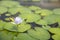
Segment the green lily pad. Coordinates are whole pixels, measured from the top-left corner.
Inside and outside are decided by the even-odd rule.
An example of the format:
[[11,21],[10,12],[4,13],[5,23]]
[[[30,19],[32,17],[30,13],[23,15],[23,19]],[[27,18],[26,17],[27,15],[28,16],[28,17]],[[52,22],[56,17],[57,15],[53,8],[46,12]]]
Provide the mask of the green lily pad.
[[57,8],[53,10],[54,14],[59,14],[60,16],[60,8]]
[[38,40],[31,37],[26,33],[19,33],[17,37],[14,37],[15,40]]
[[0,31],[0,40],[12,40],[13,39],[13,35],[9,33],[3,32],[5,31]]
[[19,25],[18,26],[18,32],[24,32],[30,29],[32,27],[28,24],[22,23]]
[[60,28],[51,28],[48,30],[52,33],[56,34],[60,34],[60,30],[59,32]]
[[5,24],[6,23],[0,20],[0,30],[3,30],[3,28]]
[[55,17],[57,22],[60,23],[60,15],[55,14],[57,15]]
[[55,40],[60,40],[60,35],[56,34],[58,35],[54,35],[51,37]]
[[50,10],[46,9],[42,9],[41,12],[41,16],[47,16],[52,14],[54,13]]
[[33,14],[21,14],[23,15],[19,15],[24,19],[26,19],[26,22],[35,22],[39,20],[40,20],[41,17],[39,15]]
[[36,21],[37,24],[43,25],[47,25],[47,22],[43,20]]
[[8,10],[8,12],[12,13],[10,14],[15,14],[19,12],[19,7],[15,7],[13,8],[13,7]]
[[41,10],[36,10],[35,13],[37,14],[41,14]]
[[17,32],[18,28],[17,29],[17,25],[11,23],[7,23],[4,25],[4,29],[11,31],[13,31]]
[[28,34],[32,37],[40,40],[48,40],[50,37],[50,33],[49,35],[48,31],[45,30],[45,29],[37,27],[36,26],[34,31],[33,29],[28,30]]
[[29,9],[31,10],[35,10],[33,11],[37,10],[40,10],[41,8],[37,6],[30,6]]
[[0,6],[0,14],[2,14],[6,12],[7,12],[7,8],[2,6]]
[[44,17],[43,21],[44,19],[48,24],[52,24],[57,22],[57,18],[56,20],[57,16],[55,15],[52,15]]
[[27,14],[31,13],[32,15],[33,11],[32,13],[31,10],[26,7],[22,7],[24,6],[20,7],[19,13],[20,12],[22,14]]
[[50,28],[49,31],[55,35],[52,35],[52,38],[55,40],[60,40],[60,28]]
[[19,2],[13,1],[1,1],[1,6],[7,7],[11,8],[9,7],[18,7],[20,5]]

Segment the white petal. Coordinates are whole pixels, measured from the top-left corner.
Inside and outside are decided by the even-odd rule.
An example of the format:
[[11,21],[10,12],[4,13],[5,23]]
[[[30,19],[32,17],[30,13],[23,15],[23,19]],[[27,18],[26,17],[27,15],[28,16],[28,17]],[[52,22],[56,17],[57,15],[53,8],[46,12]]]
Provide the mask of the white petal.
[[19,17],[16,17],[15,20],[16,25],[17,24],[22,23],[23,20]]

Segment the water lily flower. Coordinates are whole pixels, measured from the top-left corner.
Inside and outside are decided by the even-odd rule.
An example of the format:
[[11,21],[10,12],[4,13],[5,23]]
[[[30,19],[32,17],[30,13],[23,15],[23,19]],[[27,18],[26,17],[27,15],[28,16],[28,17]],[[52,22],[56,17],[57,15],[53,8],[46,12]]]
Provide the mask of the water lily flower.
[[18,17],[15,17],[14,20],[15,21],[11,23],[15,24],[19,24],[22,23],[23,19],[22,21],[22,18]]
[[14,19],[16,24],[22,23],[22,19],[19,17],[17,17]]

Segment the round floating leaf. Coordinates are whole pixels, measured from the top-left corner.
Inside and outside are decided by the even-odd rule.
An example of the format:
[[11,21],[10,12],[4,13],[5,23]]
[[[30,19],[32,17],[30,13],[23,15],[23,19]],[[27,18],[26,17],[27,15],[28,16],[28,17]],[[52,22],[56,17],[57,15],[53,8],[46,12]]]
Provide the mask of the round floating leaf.
[[60,34],[60,28],[51,28],[48,30],[52,33],[56,34]]
[[43,20],[36,21],[37,24],[43,25],[47,25],[47,22]]
[[8,7],[18,7],[19,6],[19,2],[13,1],[1,1],[1,6]]
[[32,27],[28,24],[22,23],[19,25],[18,26],[18,32],[24,32],[30,29]]
[[44,29],[43,28],[35,27],[35,30],[32,29],[28,30],[28,34],[34,38],[41,40],[48,40],[50,37],[49,33]]
[[4,29],[11,31],[13,31],[17,32],[17,29],[18,31],[17,25],[15,25],[11,23],[6,23],[4,27]]
[[57,22],[60,23],[60,15],[57,15],[56,13],[55,17]]
[[53,12],[51,10],[43,9],[41,11],[41,16],[45,16],[53,14]]
[[21,6],[19,12],[22,14],[27,14],[31,13],[32,14],[31,10],[27,8],[22,6],[22,8]]
[[3,28],[5,24],[6,23],[0,20],[0,30],[3,30]]
[[15,7],[13,8],[13,7],[8,10],[8,12],[12,13],[10,14],[15,14],[19,12],[19,7]]
[[6,12],[7,12],[7,8],[6,8],[2,6],[0,6],[0,14],[2,14]]
[[55,40],[60,40],[60,35],[56,34],[58,35],[54,35],[51,37]]
[[42,8],[35,6],[30,6],[29,9],[36,11],[36,10],[40,10]]
[[15,40],[38,40],[36,39],[35,39],[29,36],[28,34],[24,33],[19,33],[17,37],[14,37]]
[[7,33],[3,31],[1,32],[0,30],[0,40],[12,40],[13,36],[12,34],[8,33]]
[[26,19],[26,22],[34,22],[40,20],[41,17],[39,15],[33,14],[21,14],[23,15],[19,15],[24,19]]
[[37,14],[41,14],[41,10],[36,10],[35,13]]
[[59,14],[60,16],[60,8],[57,8],[53,10],[54,14]]
[[44,17],[43,21],[44,19],[48,24],[52,24],[57,22],[57,21],[56,17],[57,19],[56,15],[52,15]]

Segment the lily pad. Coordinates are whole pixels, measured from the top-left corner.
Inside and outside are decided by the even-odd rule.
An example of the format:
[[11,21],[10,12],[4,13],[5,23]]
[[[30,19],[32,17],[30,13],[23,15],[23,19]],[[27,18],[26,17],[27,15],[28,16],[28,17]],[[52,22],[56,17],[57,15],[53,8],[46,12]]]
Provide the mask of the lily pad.
[[60,40],[60,35],[56,34],[58,35],[54,35],[51,37],[55,40]]
[[22,23],[18,25],[18,32],[24,32],[30,29],[32,27],[28,24]]
[[37,27],[35,27],[35,30],[33,29],[28,30],[28,34],[32,37],[40,40],[48,40],[50,37],[50,33],[49,35],[48,31],[45,30],[45,29]]
[[60,28],[50,28],[49,31],[55,35],[52,35],[52,38],[55,40],[60,40]]
[[15,40],[38,40],[31,37],[26,33],[19,33],[17,37],[14,37]]
[[55,14],[57,15],[55,16],[56,18],[56,20],[59,24],[60,22],[60,15]]
[[6,12],[7,12],[7,8],[2,6],[0,6],[0,14],[2,14]]
[[13,8],[9,8],[8,12],[12,13],[10,14],[15,14],[19,12],[19,7],[13,7],[15,8],[11,7]]
[[12,40],[13,39],[13,35],[9,33],[3,32],[5,31],[0,31],[0,40]]
[[3,28],[5,24],[6,23],[0,20],[0,30],[3,30]]
[[37,24],[42,25],[47,25],[47,22],[43,20],[38,20],[40,21],[36,21]]
[[39,15],[33,14],[21,14],[23,15],[19,15],[24,19],[26,19],[26,22],[35,22],[39,20],[40,20],[41,17]]
[[57,21],[56,17],[57,19],[56,15],[52,15],[44,17],[43,21],[44,19],[48,24],[52,24],[57,22]]
[[46,9],[42,9],[41,12],[41,16],[47,16],[52,14],[54,13],[50,10]]
[[22,7],[24,6],[20,7],[19,13],[20,12],[22,14],[27,14],[31,13],[32,15],[33,11],[32,13],[31,10],[26,7]]
[[13,31],[17,32],[18,28],[16,27],[18,26],[13,24],[8,22],[8,23],[5,24],[4,29],[11,31]]
[[56,34],[60,34],[60,30],[59,32],[60,28],[51,28],[48,30],[52,33]]
[[54,14],[59,14],[60,16],[60,8],[57,8],[53,10]]
[[41,14],[41,10],[36,10],[35,13],[40,15]]
[[40,10],[41,8],[37,6],[31,6],[28,8],[35,11],[36,10]]
[[19,2],[13,1],[1,1],[1,4],[0,5],[6,7],[10,8],[11,7],[18,7],[19,6]]

